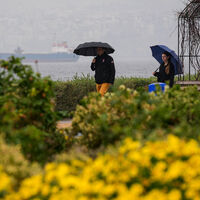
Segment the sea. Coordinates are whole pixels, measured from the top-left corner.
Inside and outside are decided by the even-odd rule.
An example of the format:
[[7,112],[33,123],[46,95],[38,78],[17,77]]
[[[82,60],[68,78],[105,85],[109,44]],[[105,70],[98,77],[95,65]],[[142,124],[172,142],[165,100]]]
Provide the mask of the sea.
[[[76,62],[54,63],[37,63],[39,64],[31,63],[27,63],[25,64],[30,64],[33,68],[35,72],[39,72],[42,76],[43,77],[49,76],[52,80],[57,81],[64,81],[71,80],[76,76],[94,76],[94,72],[90,70],[91,60],[80,60],[80,59]],[[156,70],[159,66],[159,64],[153,60],[115,60],[116,76],[117,77],[130,77],[147,78],[152,76],[152,72]]]

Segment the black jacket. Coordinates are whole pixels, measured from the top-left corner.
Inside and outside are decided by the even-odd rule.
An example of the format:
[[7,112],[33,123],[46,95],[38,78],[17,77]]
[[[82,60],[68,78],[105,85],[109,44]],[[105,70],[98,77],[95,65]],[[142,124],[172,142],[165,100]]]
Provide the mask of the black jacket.
[[165,82],[169,80],[170,82],[170,87],[173,87],[174,83],[174,77],[175,71],[174,66],[171,62],[170,65],[170,67],[169,74],[166,74],[165,69],[164,63],[162,63],[159,68],[159,72],[156,72],[154,76],[156,76],[158,80],[158,82]]
[[115,67],[114,62],[112,57],[105,53],[103,55],[95,57],[96,61],[96,62],[91,64],[91,67],[92,71],[95,71],[95,80],[97,84],[108,83],[109,83],[113,84],[115,79]]

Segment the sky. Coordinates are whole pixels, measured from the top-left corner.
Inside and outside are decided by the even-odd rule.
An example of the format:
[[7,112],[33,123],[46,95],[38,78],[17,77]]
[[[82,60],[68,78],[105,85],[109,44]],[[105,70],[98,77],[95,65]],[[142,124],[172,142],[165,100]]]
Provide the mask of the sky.
[[26,52],[50,52],[53,42],[57,42],[66,41],[71,48],[75,48],[80,43],[92,41],[98,41],[107,42],[115,48],[115,56],[124,59],[133,59],[146,58],[150,57],[151,53],[149,48],[151,45],[162,44],[168,45],[172,49],[177,50],[177,11],[181,11],[184,7],[184,0],[108,0],[5,0],[1,0],[0,15],[0,52],[13,52],[18,45]]

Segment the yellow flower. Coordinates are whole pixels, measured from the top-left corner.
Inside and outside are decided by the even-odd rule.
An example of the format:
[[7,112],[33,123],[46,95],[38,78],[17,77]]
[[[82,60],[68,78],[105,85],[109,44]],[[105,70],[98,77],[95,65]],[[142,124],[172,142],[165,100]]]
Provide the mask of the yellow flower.
[[47,196],[51,191],[50,185],[48,184],[43,184],[41,189],[41,193],[43,196]]
[[120,85],[119,88],[121,90],[125,90],[126,89],[125,85]]
[[9,176],[5,173],[3,171],[1,165],[0,167],[0,193],[4,191],[10,190],[11,186],[10,188],[11,184],[10,186],[11,183],[11,180]]
[[22,182],[22,186],[19,191],[22,198],[23,199],[28,199],[38,194],[39,193],[40,193],[43,183],[42,185],[42,175],[37,175],[35,176],[34,176],[30,178],[26,179]]
[[153,167],[152,172],[152,179],[155,180],[162,181],[163,177],[164,179],[165,171],[167,166],[165,162],[159,162]]
[[[157,200],[155,199],[162,200],[168,200],[167,194],[162,191],[158,190],[155,190],[155,189],[151,191],[142,199],[145,200]],[[176,199],[172,199],[170,200],[174,200]]]
[[[125,140],[115,153],[105,153],[100,155],[95,159],[86,159],[82,161],[75,159],[68,163],[48,163],[44,169],[44,173],[25,179],[16,193],[7,189],[12,186],[12,182],[8,176],[0,169],[0,192],[5,190],[11,193],[5,196],[5,200],[19,200],[35,198],[35,200],[49,198],[49,200],[58,200],[63,199],[78,200],[106,200],[112,198],[114,200],[165,200],[178,200],[185,199],[200,200],[200,147],[194,140],[186,141],[171,135],[165,140],[154,141],[143,144],[130,138]],[[160,189],[162,184],[164,189]],[[149,189],[152,185],[154,189]]]
[[181,200],[182,199],[181,194],[182,193],[178,190],[175,189],[171,191],[170,192],[168,195],[168,200]]
[[187,167],[185,167],[185,163],[182,161],[176,161],[170,165],[168,170],[167,170],[165,179],[167,180],[171,180],[170,181],[174,179],[178,178],[184,174],[185,170],[187,170]]
[[168,138],[168,143],[167,152],[170,153],[177,153],[175,154],[179,155],[183,149],[181,147],[181,140],[180,140],[176,137],[173,135],[169,135]]
[[114,185],[112,184],[113,185],[109,184],[107,185],[105,185],[102,191],[102,194],[106,196],[110,196],[111,195],[115,192],[116,192],[116,189]]

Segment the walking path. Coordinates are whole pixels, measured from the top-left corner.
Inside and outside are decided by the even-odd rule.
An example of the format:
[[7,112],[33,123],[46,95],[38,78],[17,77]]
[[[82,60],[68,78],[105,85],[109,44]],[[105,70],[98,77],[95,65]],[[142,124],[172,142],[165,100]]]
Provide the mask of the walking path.
[[65,129],[71,127],[72,123],[72,120],[68,119],[60,121],[57,123],[57,128],[60,129]]

